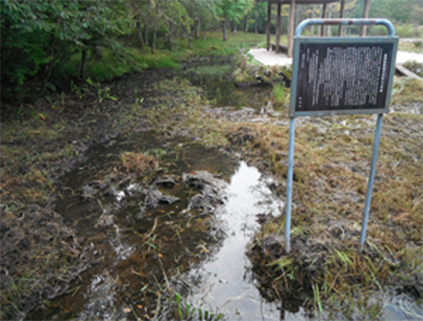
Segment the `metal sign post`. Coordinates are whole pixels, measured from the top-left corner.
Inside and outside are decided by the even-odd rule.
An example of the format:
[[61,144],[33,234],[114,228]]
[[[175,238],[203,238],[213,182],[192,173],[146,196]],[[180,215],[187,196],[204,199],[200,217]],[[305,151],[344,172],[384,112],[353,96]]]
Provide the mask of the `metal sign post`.
[[[382,19],[310,19],[304,21],[297,27],[294,40],[294,47],[292,81],[291,89],[289,143],[285,234],[286,238],[285,252],[290,253],[290,235],[294,154],[295,117],[352,114],[378,114],[371,166],[362,225],[360,244],[360,252],[363,250],[367,227],[382,126],[383,114],[388,112],[390,96],[395,68],[395,61],[398,43],[393,26],[388,20]],[[374,25],[384,25],[389,31],[389,37],[339,37],[329,38],[301,37],[301,33],[304,27],[311,25]]]

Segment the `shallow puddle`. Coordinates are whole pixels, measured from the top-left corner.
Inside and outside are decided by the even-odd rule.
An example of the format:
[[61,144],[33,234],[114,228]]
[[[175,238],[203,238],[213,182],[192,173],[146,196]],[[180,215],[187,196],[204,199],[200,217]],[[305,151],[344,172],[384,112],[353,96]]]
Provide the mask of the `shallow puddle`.
[[235,174],[231,177],[228,189],[228,202],[216,213],[216,218],[222,220],[227,236],[218,252],[199,267],[191,270],[185,277],[194,287],[193,294],[187,299],[194,304],[215,311],[222,312],[228,320],[236,319],[245,320],[278,320],[280,315],[277,305],[265,302],[261,297],[252,275],[250,261],[245,255],[246,247],[259,227],[257,220],[257,214],[270,214],[279,215],[282,211],[284,204],[281,200],[274,196],[267,186],[270,182],[259,173],[257,169],[248,166],[242,161]]
[[[228,155],[179,140],[159,141],[150,133],[136,135],[129,140],[119,139],[103,144],[90,151],[85,162],[65,179],[66,184],[74,193],[57,202],[56,210],[63,215],[67,223],[75,228],[83,240],[92,265],[70,284],[68,293],[52,301],[47,309],[33,312],[28,315],[27,320],[73,319],[82,320],[127,320],[160,318],[165,321],[175,319],[173,304],[160,296],[167,296],[165,283],[169,282],[174,293],[180,293],[184,302],[190,303],[191,307],[224,314],[224,320],[313,320],[312,316],[300,306],[290,304],[288,308],[280,302],[269,302],[262,297],[259,286],[254,278],[250,260],[246,257],[247,246],[260,227],[257,218],[258,214],[281,215],[285,202],[273,195],[268,186],[272,180],[261,175],[258,170],[242,161],[235,161]],[[167,167],[166,175],[181,176],[185,173],[205,171],[212,173],[223,186],[220,193],[225,200],[211,215],[204,215],[200,212],[188,212],[190,200],[196,191],[179,182],[174,186],[160,188],[165,194],[178,197],[180,201],[170,205],[160,204],[154,209],[143,211],[139,192],[143,183],[138,182],[116,185],[114,194],[98,192],[85,201],[78,191],[89,182],[99,182],[107,170],[115,165],[120,152],[140,149],[161,154],[160,164]],[[410,307],[409,311],[416,311],[416,306],[406,297],[394,300],[391,296],[383,316],[388,320],[406,319],[407,315],[394,307]]]
[[[130,140],[120,139],[102,144],[89,152],[84,163],[64,179],[67,189],[74,191],[57,202],[56,211],[63,215],[67,224],[74,227],[83,241],[92,265],[70,285],[68,293],[52,301],[47,309],[30,313],[27,319],[51,319],[108,320],[133,319],[137,316],[152,317],[157,309],[157,284],[165,283],[164,274],[176,284],[181,281],[189,285],[189,291],[180,290],[184,299],[196,307],[224,313],[225,319],[256,320],[278,320],[281,315],[279,303],[269,303],[262,299],[251,271],[251,264],[246,255],[246,247],[259,227],[256,214],[281,214],[284,205],[283,201],[274,196],[268,187],[272,180],[262,176],[257,169],[215,150],[208,150],[194,144],[177,140],[159,141],[150,133],[133,136]],[[185,173],[205,171],[213,174],[223,185],[221,193],[225,200],[211,215],[188,213],[189,201],[196,191],[187,189],[183,182],[169,188],[159,188],[167,194],[178,197],[180,201],[170,205],[158,205],[155,209],[142,211],[141,198],[138,194],[142,183],[117,184],[113,195],[100,189],[84,200],[81,187],[93,182],[103,181],[108,168],[114,167],[121,152],[140,149],[145,151],[161,153],[160,164],[167,167],[166,175],[181,176]],[[175,317],[163,314],[165,320]],[[164,308],[158,313],[170,313]],[[179,275],[173,276],[177,270]]]

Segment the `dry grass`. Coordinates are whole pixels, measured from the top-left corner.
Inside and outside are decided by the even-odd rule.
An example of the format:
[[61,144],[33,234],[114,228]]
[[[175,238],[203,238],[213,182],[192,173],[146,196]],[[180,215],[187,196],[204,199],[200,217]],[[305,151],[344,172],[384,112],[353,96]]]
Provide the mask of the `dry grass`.
[[150,155],[145,154],[138,152],[126,152],[121,154],[120,158],[121,162],[121,170],[125,171],[128,174],[135,174],[136,177],[140,177],[147,176],[154,172],[158,165],[158,163],[154,157]]
[[[369,300],[373,292],[384,290],[390,286],[407,288],[414,294],[423,295],[422,264],[422,243],[423,209],[421,124],[423,116],[417,115],[389,114],[385,118],[365,249],[363,254],[357,253],[374,136],[375,116],[356,116],[328,117],[300,122],[296,130],[293,200],[295,204],[292,215],[292,251],[289,256],[283,256],[283,241],[280,245],[278,255],[272,255],[272,251],[263,251],[262,243],[268,236],[283,235],[284,225],[283,216],[263,225],[263,230],[254,243],[253,248],[259,246],[261,255],[252,253],[252,260],[259,268],[256,273],[262,286],[269,286],[276,297],[295,296],[296,289],[305,289],[314,297],[315,309],[319,310],[323,306],[338,307],[339,312],[348,317],[359,315],[373,319],[380,315],[383,304]],[[288,128],[268,123],[231,122],[214,118],[212,114],[202,112],[201,101],[192,104],[180,105],[170,110],[149,111],[148,115],[164,128],[172,128],[209,145],[219,146],[240,151],[249,162],[283,182],[286,182],[288,139]],[[412,80],[397,80],[396,86],[403,86],[394,93],[394,102],[421,101],[421,84]],[[286,194],[285,185],[281,183],[276,191],[283,198]]]
[[402,41],[399,42],[399,48],[397,49],[404,51],[420,53],[423,53],[423,50],[422,41],[417,42],[417,43]]
[[416,79],[405,77],[394,77],[394,81],[392,90],[392,94],[391,105],[408,105],[412,103],[423,103],[423,81]]

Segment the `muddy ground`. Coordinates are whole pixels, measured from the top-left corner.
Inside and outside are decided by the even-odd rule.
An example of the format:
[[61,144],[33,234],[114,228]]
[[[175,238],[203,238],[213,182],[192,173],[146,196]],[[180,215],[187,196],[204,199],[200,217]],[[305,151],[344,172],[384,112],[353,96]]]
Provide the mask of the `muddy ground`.
[[[86,237],[64,222],[62,217],[54,211],[55,201],[63,197],[70,191],[65,189],[62,182],[64,175],[86,160],[88,151],[93,147],[105,142],[113,144],[116,137],[126,137],[138,132],[144,132],[154,129],[162,132],[163,137],[187,134],[161,128],[144,111],[163,107],[164,102],[170,108],[177,105],[199,103],[204,90],[199,87],[192,87],[185,79],[177,90],[167,90],[166,83],[160,91],[155,88],[167,79],[180,79],[197,68],[223,64],[226,68],[211,81],[231,75],[231,57],[204,57],[171,69],[147,70],[138,73],[127,75],[106,84],[101,84],[101,93],[96,86],[83,85],[59,94],[53,94],[32,104],[17,106],[2,104],[1,163],[1,229],[1,275],[0,286],[2,295],[0,315],[2,319],[23,319],[27,312],[40,306],[68,290],[69,284],[96,259],[87,254],[89,250],[85,241]],[[208,81],[207,74],[191,78],[194,83],[202,84]],[[121,181],[136,173],[122,169]],[[81,197],[86,198],[88,194],[83,190]],[[150,173],[141,172],[140,175],[148,177]],[[93,173],[102,169],[93,167]]]
[[[101,89],[85,86],[60,94],[55,94],[32,105],[2,106],[1,153],[1,224],[0,231],[1,253],[1,318],[22,319],[31,310],[48,306],[48,301],[69,290],[69,283],[95,262],[95,256],[89,255],[89,246],[84,235],[55,212],[55,202],[69,193],[62,182],[64,175],[85,162],[89,149],[101,143],[112,144],[119,137],[129,137],[135,133],[153,131],[164,137],[186,137],[208,147],[217,147],[244,159],[275,179],[274,192],[284,198],[286,191],[287,140],[288,124],[286,108],[270,96],[258,112],[248,108],[213,108],[212,98],[218,93],[205,90],[203,86],[229,80],[236,64],[231,57],[204,57],[184,64],[176,69],[145,70],[101,85]],[[293,256],[287,258],[283,253],[282,218],[262,219],[263,230],[252,243],[249,254],[255,265],[257,277],[263,285],[263,295],[273,300],[282,298],[281,288],[297,288],[305,283],[304,291],[315,296],[316,288],[328,293],[347,292],[361,284],[368,284],[367,289],[389,286],[421,298],[423,286],[421,259],[422,247],[422,119],[421,85],[407,86],[406,81],[399,79],[397,103],[392,109],[398,111],[385,117],[373,205],[365,254],[379,264],[377,268],[355,252],[369,169],[375,120],[374,116],[329,117],[299,120],[297,130],[293,222]],[[130,166],[123,160],[116,170],[119,182],[138,174],[148,180],[154,172]],[[90,198],[91,185],[81,192],[81,198]],[[287,269],[293,262],[301,268],[297,274]],[[401,92],[414,88],[414,94],[402,97]],[[344,295],[341,299],[352,303],[355,299]],[[357,276],[361,269],[370,271],[362,277]],[[297,293],[295,300],[304,299],[302,293]],[[101,168],[91,168],[91,172],[101,172]],[[150,159],[150,166],[154,167],[155,159]],[[154,319],[154,312],[146,313]]]

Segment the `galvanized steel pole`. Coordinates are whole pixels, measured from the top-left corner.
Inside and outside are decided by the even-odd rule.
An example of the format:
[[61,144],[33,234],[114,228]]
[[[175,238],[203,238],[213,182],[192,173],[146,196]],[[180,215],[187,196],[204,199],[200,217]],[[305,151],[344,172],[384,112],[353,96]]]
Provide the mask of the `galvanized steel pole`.
[[293,178],[294,156],[294,149],[295,127],[295,117],[291,117],[290,119],[289,138],[288,157],[287,190],[286,212],[285,223],[285,235],[286,239],[285,252],[288,254],[290,250],[290,240],[291,206],[292,196]]
[[[285,229],[286,242],[285,249],[286,253],[290,253],[290,237],[292,196],[293,180],[294,156],[295,116],[302,116],[319,115],[315,114],[297,113],[295,106],[295,98],[298,68],[298,63],[294,63],[293,70],[291,93],[290,122],[289,136],[287,186],[286,216]],[[363,216],[360,240],[360,252],[364,250],[364,245],[367,229],[373,188],[377,163],[379,146],[380,142],[382,128],[383,114],[384,110],[379,110],[376,127],[370,173]],[[370,25],[383,25],[388,29],[389,37],[395,37],[395,30],[392,24],[388,20],[382,19],[314,19],[302,21],[297,28],[295,34],[296,39],[300,39],[303,28],[309,25],[359,25],[363,26]],[[341,38],[342,43],[347,38]],[[388,87],[388,98],[390,94],[390,90]],[[393,67],[391,65],[391,77]],[[298,50],[297,44],[295,49]],[[396,59],[393,56],[393,61]]]
[[364,211],[363,216],[362,227],[360,241],[360,252],[363,251],[366,234],[368,222],[370,206],[371,204],[372,193],[373,187],[376,168],[378,156],[378,152],[381,134],[382,126],[383,114],[378,114],[374,143],[372,159],[367,191],[366,195],[366,199]]

